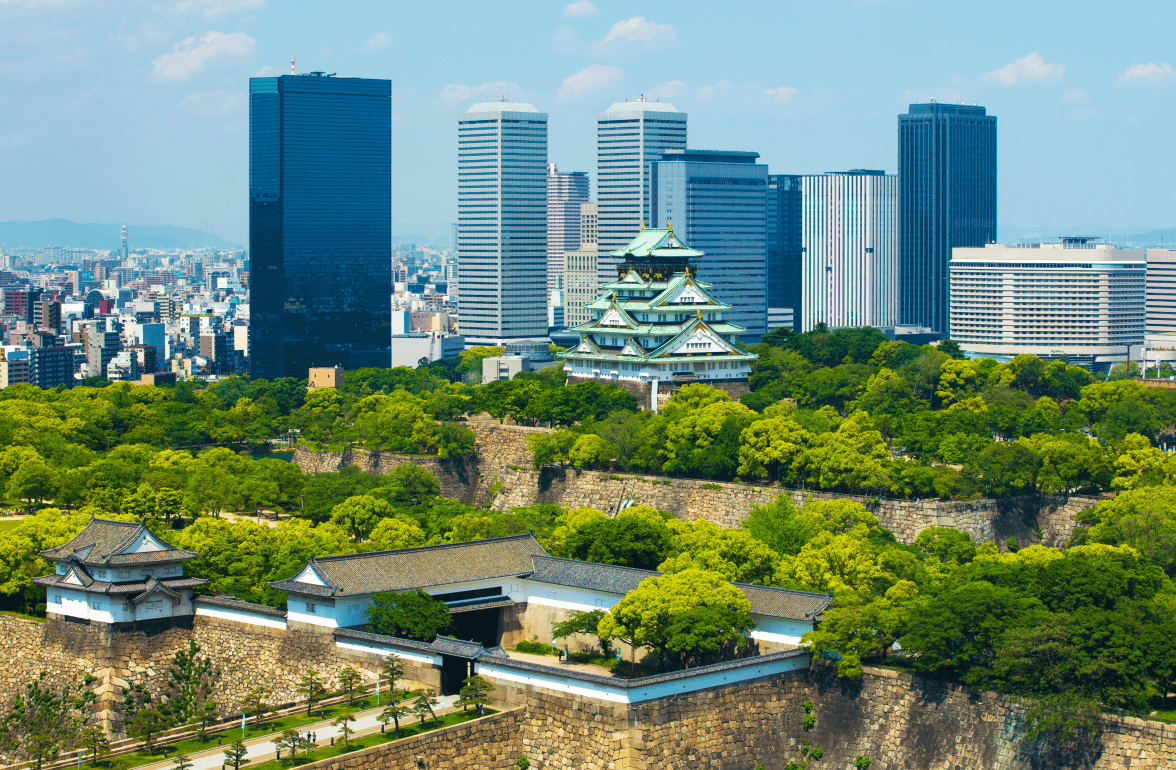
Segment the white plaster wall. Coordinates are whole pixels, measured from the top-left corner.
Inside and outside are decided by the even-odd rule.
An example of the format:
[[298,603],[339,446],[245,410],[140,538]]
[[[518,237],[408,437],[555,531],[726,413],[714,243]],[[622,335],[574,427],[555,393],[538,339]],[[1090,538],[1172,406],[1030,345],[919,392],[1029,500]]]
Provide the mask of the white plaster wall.
[[564,676],[557,670],[550,672],[523,671],[495,665],[491,662],[477,661],[476,672],[487,678],[542,690],[580,695],[608,702],[632,704],[670,696],[807,668],[810,659],[806,654],[790,658],[764,662],[743,667],[679,678],[628,689],[602,683],[588,682]]
[[799,645],[803,634],[813,630],[813,623],[809,621],[801,621],[753,614],[752,616],[755,626],[750,635],[752,639],[779,644]]
[[441,667],[443,657],[418,650],[404,649],[368,641],[352,639],[336,639],[336,646],[342,649],[356,651],[386,657],[394,655],[406,661],[424,665]]
[[203,605],[197,605],[195,611],[196,616],[206,616],[248,624],[284,630],[287,622],[282,618],[265,614],[217,606]]
[[[335,614],[335,607],[324,603],[320,600],[316,601],[314,597],[299,596],[289,595],[287,605],[287,622],[298,622],[330,628],[339,628]],[[315,613],[307,613],[306,606],[307,600],[315,605]]]

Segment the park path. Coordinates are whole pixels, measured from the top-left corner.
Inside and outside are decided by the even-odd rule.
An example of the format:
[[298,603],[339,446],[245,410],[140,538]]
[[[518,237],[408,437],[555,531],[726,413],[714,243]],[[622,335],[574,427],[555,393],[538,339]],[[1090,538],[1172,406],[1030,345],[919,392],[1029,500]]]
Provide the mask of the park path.
[[[280,738],[280,733],[272,733],[245,741],[248,752],[247,757],[253,765],[273,759],[276,752],[275,741]],[[350,725],[353,731],[352,740],[379,731],[380,725],[377,718],[386,706],[379,706],[372,709],[354,714],[355,721]],[[192,765],[192,770],[218,770],[224,763],[224,745],[188,755]],[[331,719],[298,728],[301,733],[310,732],[316,734],[317,746],[328,746],[332,737],[338,738],[340,734],[339,728],[331,724]],[[458,695],[438,696],[441,705],[436,710],[438,717],[454,710]],[[138,766],[133,770],[169,770],[176,765],[174,758],[147,765]],[[229,742],[240,733],[229,729],[222,734]],[[412,722],[403,720],[402,725]]]

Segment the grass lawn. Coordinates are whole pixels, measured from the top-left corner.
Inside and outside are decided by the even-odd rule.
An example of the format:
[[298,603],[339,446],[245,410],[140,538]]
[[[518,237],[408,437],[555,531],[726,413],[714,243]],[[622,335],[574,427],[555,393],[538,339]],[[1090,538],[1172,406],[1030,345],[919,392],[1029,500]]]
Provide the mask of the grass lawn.
[[0,614],[7,615],[23,619],[30,620],[40,623],[43,623],[47,620],[43,617],[27,614],[15,611],[0,611]]
[[[345,748],[338,737],[334,748],[328,745],[298,757],[293,762],[294,767],[327,759],[403,738],[468,721],[477,717],[476,709],[471,709],[467,712],[456,712],[440,717],[440,725],[427,718],[423,726],[419,721],[410,724],[403,719],[401,723],[401,735],[397,738],[390,722],[385,733],[376,733],[351,740],[350,746]],[[291,767],[292,763],[288,758],[279,761],[273,760],[249,766],[249,770],[284,770]],[[484,710],[487,715],[497,712],[488,708]]]
[[[346,713],[352,713],[376,707],[375,696],[356,700],[349,708],[346,703],[320,709],[316,708],[310,718],[304,712],[272,721],[265,721],[259,726],[251,720],[246,729],[244,739],[248,740],[262,736],[334,719]],[[111,770],[124,770],[146,764],[158,762],[164,759],[163,747],[157,747],[151,755],[140,752],[98,761],[97,766]],[[215,733],[207,738],[195,737],[167,746],[169,757],[173,758],[179,754],[191,754],[219,747]],[[223,745],[228,745],[243,736],[239,725],[233,729],[219,733],[223,738]],[[87,762],[86,767],[92,766]]]
[[22,520],[7,520],[0,518],[0,534],[8,532],[14,529],[22,523]]

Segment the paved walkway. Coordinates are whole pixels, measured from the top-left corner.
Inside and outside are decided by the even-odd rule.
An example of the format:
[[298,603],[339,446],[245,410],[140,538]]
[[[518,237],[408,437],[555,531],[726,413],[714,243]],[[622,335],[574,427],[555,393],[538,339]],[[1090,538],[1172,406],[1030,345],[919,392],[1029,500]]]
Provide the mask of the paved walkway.
[[522,653],[511,650],[506,652],[511,659],[567,670],[607,677],[615,677],[614,673],[608,669],[595,664],[581,663],[561,663],[556,656],[549,656],[534,654]]
[[[192,770],[218,770],[224,762],[224,748],[240,735],[239,728],[224,732],[225,745],[188,755],[192,762]],[[248,758],[254,765],[274,759],[276,748],[274,743],[280,736],[280,732],[247,740]],[[380,724],[377,719],[387,704],[354,714],[355,721],[349,724],[353,731],[352,739],[380,731]],[[315,732],[318,747],[330,746],[330,738],[340,736],[339,728],[332,725],[330,721],[323,721],[299,728],[300,733]],[[455,711],[454,703],[459,696],[438,696],[441,706],[435,709],[438,716]],[[167,770],[175,767],[174,754],[172,759],[138,767],[133,770]],[[407,720],[402,719],[402,725],[411,723],[412,717]]]

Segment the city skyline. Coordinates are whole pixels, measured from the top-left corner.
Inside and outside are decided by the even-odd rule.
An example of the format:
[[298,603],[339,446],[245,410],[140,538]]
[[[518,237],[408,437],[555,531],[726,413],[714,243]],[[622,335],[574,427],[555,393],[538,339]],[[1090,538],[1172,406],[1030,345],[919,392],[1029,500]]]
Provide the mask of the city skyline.
[[[1009,29],[1000,7],[963,25],[957,11],[919,2],[805,4],[784,8],[755,3],[718,20],[668,3],[532,5],[505,24],[487,9],[462,7],[461,24],[451,24],[445,8],[402,11],[354,5],[332,12],[302,8],[281,13],[261,0],[108,7],[11,3],[0,12],[7,58],[0,65],[6,111],[25,117],[0,133],[0,154],[15,181],[2,200],[7,219],[66,219],[198,227],[243,244],[247,237],[246,96],[248,76],[289,72],[291,55],[299,72],[318,70],[394,81],[393,234],[442,236],[455,214],[454,117],[474,103],[502,96],[529,101],[551,115],[549,160],[570,171],[595,172],[595,115],[624,98],[663,98],[691,116],[691,148],[756,150],[773,173],[810,174],[841,168],[897,169],[893,121],[910,103],[928,100],[982,104],[1001,117],[999,222],[1013,226],[1064,226],[1089,221],[1112,227],[1171,227],[1162,180],[1176,171],[1176,159],[1155,151],[1172,119],[1175,79],[1160,33],[1174,13],[1170,7],[1082,8],[1047,3],[1017,10],[1018,26]],[[416,32],[442,20],[457,57],[437,57],[435,35]],[[791,36],[787,55],[768,43],[786,29],[812,32]],[[929,42],[913,54],[901,41],[920,32]],[[497,32],[501,45],[485,46],[477,37],[484,28]],[[827,40],[835,31],[842,43],[832,55]],[[1088,45],[1093,29],[1102,35],[1099,46]]]

